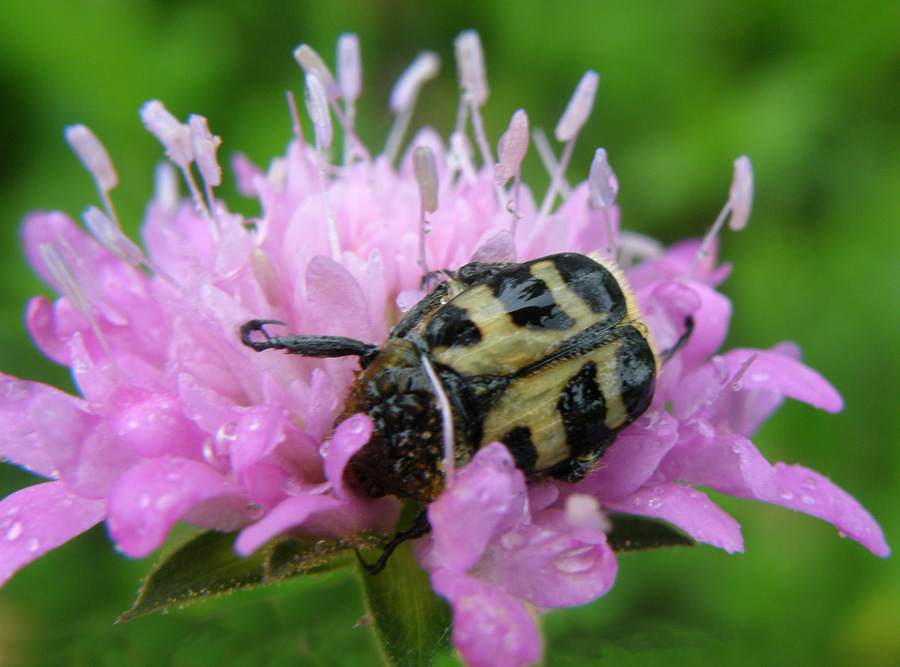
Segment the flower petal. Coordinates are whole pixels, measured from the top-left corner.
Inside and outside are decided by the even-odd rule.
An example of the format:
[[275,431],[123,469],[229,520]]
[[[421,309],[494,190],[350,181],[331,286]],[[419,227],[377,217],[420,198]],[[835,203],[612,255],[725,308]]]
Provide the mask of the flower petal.
[[340,500],[327,495],[301,495],[285,499],[262,519],[242,530],[235,544],[235,549],[241,556],[247,556],[276,536],[287,532],[304,524],[309,517],[318,513],[340,508],[343,504]]
[[109,529],[112,536],[127,555],[134,557],[144,557],[163,544],[170,529],[183,514],[203,501],[216,500],[203,514],[219,525],[206,525],[224,530],[233,530],[246,520],[246,502],[240,488],[205,465],[191,460],[164,457],[148,460],[132,468],[118,479],[109,496]]
[[743,541],[738,523],[710,500],[706,494],[701,491],[679,483],[668,482],[660,484],[646,486],[621,501],[606,503],[607,507],[616,511],[662,519],[685,531],[693,539],[721,548],[730,553],[743,551]]
[[102,500],[86,499],[74,494],[61,482],[50,482],[31,486],[11,494],[0,503],[0,585],[4,584],[17,570],[90,528],[103,519],[106,513],[106,502]]
[[539,607],[550,608],[585,604],[605,594],[615,581],[617,570],[615,554],[606,542],[605,534],[600,530],[588,531],[585,526],[576,527],[569,524],[563,510],[547,510],[534,517],[533,523],[507,533],[490,544],[482,560],[468,571],[470,575],[526,600]]
[[48,428],[52,427],[59,437],[77,444],[85,431],[84,419],[87,419],[84,401],[47,385],[26,381],[0,374],[0,432],[3,436],[0,440],[0,457],[7,459],[37,474],[47,477],[55,477],[59,474],[53,452],[46,439],[46,432],[41,432],[38,427],[47,418],[40,406],[52,404],[62,406],[60,410],[73,411],[84,417],[73,421],[64,420],[59,423],[45,424]]
[[615,441],[604,454],[599,465],[582,481],[574,485],[559,484],[563,497],[576,493],[583,493],[596,497],[602,501],[619,499],[632,493],[644,484],[657,469],[659,464],[678,439],[677,422],[670,414],[661,408],[653,407],[618,435]]
[[470,667],[516,667],[537,662],[541,655],[541,641],[534,617],[521,600],[475,578],[444,568],[440,568],[430,573],[433,589],[447,599],[453,610],[452,641]]
[[428,508],[428,515],[431,526],[431,552],[425,558],[429,564],[428,570],[434,567],[446,567],[461,573],[475,564],[495,536],[512,530],[523,520],[527,499],[524,475],[515,467],[512,457],[501,443],[494,443],[480,449],[466,467],[458,472],[454,481]]

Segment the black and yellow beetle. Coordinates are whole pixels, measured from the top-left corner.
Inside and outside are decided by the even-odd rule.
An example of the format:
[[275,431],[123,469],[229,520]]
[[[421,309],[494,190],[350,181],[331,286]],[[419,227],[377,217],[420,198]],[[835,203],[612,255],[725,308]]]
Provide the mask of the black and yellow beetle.
[[[361,368],[337,423],[358,412],[369,414],[375,426],[372,438],[348,463],[344,478],[365,494],[373,497],[391,495],[427,503],[435,499],[444,487],[442,421],[438,398],[422,362],[425,357],[435,371],[452,409],[456,466],[464,466],[479,447],[498,440],[508,447],[518,468],[531,478],[546,475],[573,482],[584,478],[620,431],[640,416],[651,404],[659,363],[682,344],[657,357],[630,290],[618,270],[580,254],[562,253],[522,263],[469,263],[429,292],[395,327],[381,346],[337,336],[271,336],[262,328],[272,320],[252,320],[241,326],[241,342],[258,351],[278,349],[309,357],[359,356]],[[252,340],[256,331],[263,333],[264,340]]]

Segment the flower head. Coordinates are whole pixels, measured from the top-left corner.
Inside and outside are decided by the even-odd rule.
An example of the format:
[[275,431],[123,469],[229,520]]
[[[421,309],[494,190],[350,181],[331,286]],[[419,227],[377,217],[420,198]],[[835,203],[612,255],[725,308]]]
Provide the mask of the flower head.
[[[393,164],[420,87],[437,72],[437,56],[424,53],[401,79],[390,100],[398,119],[384,153],[372,158],[354,132],[355,101],[361,89],[358,44],[351,35],[341,38],[336,79],[315,51],[304,45],[295,54],[306,73],[306,103],[316,131],[312,143],[299,132],[264,173],[239,155],[233,162],[240,190],[258,197],[264,213],[252,220],[232,212],[213,193],[220,180],[216,138],[199,115],[184,124],[154,100],[140,114],[172,162],[158,170],[156,194],[147,211],[140,247],[122,234],[108,193],[118,182],[106,149],[83,125],[65,134],[99,186],[103,209],[87,209],[84,229],[62,213],[32,213],[24,223],[23,238],[30,265],[61,296],[54,301],[37,296],[28,303],[27,323],[34,341],[49,358],[71,368],[80,396],[0,375],[0,455],[50,480],[18,491],[0,502],[0,580],[103,519],[122,552],[143,557],[162,545],[176,520],[240,534],[235,547],[246,555],[280,534],[335,540],[363,531],[392,532],[400,510],[396,498],[368,498],[343,480],[344,466],[369,440],[374,425],[365,413],[337,421],[358,361],[255,353],[240,342],[239,327],[255,317],[283,321],[292,332],[340,336],[377,344],[421,297],[430,269],[456,268],[471,261],[522,261],[564,251],[618,258],[658,349],[673,351],[660,373],[652,406],[618,436],[593,473],[577,484],[525,478],[501,443],[484,446],[427,509],[432,532],[414,545],[418,561],[454,610],[454,643],[471,664],[517,665],[538,660],[541,645],[534,618],[543,609],[581,604],[604,594],[614,582],[618,565],[608,536],[618,514],[664,519],[696,540],[733,552],[744,549],[739,526],[697,486],[812,513],[882,557],[889,552],[879,526],[856,501],[823,476],[800,466],[768,463],[749,438],[788,396],[832,412],[842,409],[842,399],[824,378],[800,362],[796,345],[719,353],[729,325],[732,303],[715,289],[729,273],[715,258],[719,228],[730,213],[734,230],[746,224],[753,189],[749,160],[739,157],[728,204],[708,237],[663,249],[655,241],[619,230],[618,185],[605,151],[598,148],[589,181],[569,189],[564,176],[577,135],[590,113],[600,77],[587,72],[555,132],[565,146],[557,163],[542,137],[536,142],[550,164],[551,184],[539,205],[521,179],[520,163],[528,146],[528,117],[518,110],[494,157],[479,116],[489,92],[476,33],[465,33],[456,43],[462,93],[458,125],[447,147],[432,129],[419,130],[397,167]],[[333,118],[344,133],[344,159],[332,163]],[[175,166],[181,171],[191,196],[185,201],[176,193]],[[695,324],[683,347],[674,352],[689,320]],[[466,136],[471,119],[475,148]]]

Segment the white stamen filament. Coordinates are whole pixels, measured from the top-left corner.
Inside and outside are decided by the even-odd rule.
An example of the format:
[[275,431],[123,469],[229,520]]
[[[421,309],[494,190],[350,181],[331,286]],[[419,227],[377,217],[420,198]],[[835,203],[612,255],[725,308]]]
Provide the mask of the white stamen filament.
[[422,355],[421,360],[426,373],[433,387],[441,409],[444,453],[445,488],[452,486],[455,474],[455,441],[453,421],[453,417],[449,401],[438,377],[427,357]]
[[333,135],[333,128],[330,117],[329,106],[325,93],[324,86],[315,72],[311,71],[305,75],[306,89],[305,99],[308,113],[313,123],[318,165],[318,174],[321,192],[327,220],[329,240],[331,245],[332,257],[335,261],[340,261],[340,252],[339,237],[336,223],[327,193],[328,187],[327,173],[328,167],[324,149],[330,146]]
[[[704,403],[699,406],[692,418],[700,417],[704,411],[712,407],[725,396],[727,392],[740,390],[740,381],[758,357],[759,353],[754,353],[744,361],[736,372],[729,378],[721,383],[718,391],[707,399]],[[725,364],[724,360],[718,357],[719,363]]]
[[729,228],[734,231],[738,231],[744,228],[748,222],[751,210],[754,191],[754,182],[751,162],[747,156],[741,156],[734,161],[734,172],[732,184],[729,193],[729,199],[732,204],[732,214],[729,220]]
[[462,90],[465,103],[477,108],[481,106],[486,102],[488,95],[488,88],[486,78],[483,51],[478,33],[472,29],[461,33],[454,41],[454,50],[458,68],[459,84]]
[[427,51],[419,54],[412,64],[405,70],[393,88],[389,98],[389,106],[392,112],[396,114],[394,123],[390,131],[383,153],[390,163],[394,163],[413,112],[418,96],[423,85],[437,75],[440,65],[440,60],[437,54],[433,52]]
[[333,138],[333,128],[324,84],[316,72],[310,71],[305,76],[305,102],[307,110],[313,125],[317,150],[330,148]]
[[617,250],[611,218],[608,209],[615,201],[618,190],[618,181],[608,161],[605,149],[598,148],[592,161],[589,174],[589,198],[591,206],[600,210],[606,229],[608,246],[606,250],[609,258],[615,260]]
[[417,146],[412,152],[413,171],[414,177],[418,185],[420,198],[420,219],[419,252],[418,264],[426,277],[429,272],[426,257],[425,236],[428,230],[428,223],[426,219],[426,213],[432,213],[436,211],[438,204],[438,179],[436,166],[433,154],[430,148],[426,146]]
[[577,136],[591,112],[599,82],[599,75],[595,72],[589,70],[584,74],[557,125],[555,129],[555,135],[558,140],[566,142],[559,163],[551,176],[551,182],[542,202],[539,213],[539,218],[544,218],[550,213],[560,189],[560,183],[570,162]]
[[588,70],[581,79],[555,129],[555,138],[561,142],[568,142],[575,139],[588,118],[593,108],[600,77],[595,71]]
[[216,215],[216,209],[213,188],[221,184],[221,169],[217,161],[216,154],[217,149],[221,142],[221,138],[212,134],[209,129],[206,118],[192,113],[188,119],[191,140],[197,166],[204,184],[207,207],[211,214]]
[[707,234],[703,238],[701,245],[690,266],[687,273],[687,280],[692,278],[700,262],[708,256],[710,246],[718,236],[725,221],[731,214],[732,220],[728,226],[735,231],[745,228],[750,213],[754,188],[752,168],[749,158],[745,156],[741,156],[735,160],[733,178],[729,191],[729,198]]
[[[354,33],[345,33],[339,36],[337,46],[337,74],[338,84],[344,104],[344,113],[347,125],[355,134],[356,101],[361,94],[362,86],[362,72],[359,39]],[[352,158],[354,142],[349,140],[350,135],[346,135],[343,145],[343,161],[345,165],[349,164]]]
[[323,91],[329,101],[339,98],[340,90],[330,70],[316,51],[306,44],[302,44],[294,50],[294,56],[307,76],[315,72],[322,84]]
[[[546,134],[542,128],[536,127],[532,132],[532,138],[539,157],[548,175],[552,177],[559,167],[557,161]],[[570,196],[572,192],[572,187],[563,173],[559,182],[560,193],[566,198]]]
[[64,297],[68,299],[76,311],[84,315],[108,358],[115,368],[118,368],[110,347],[97,322],[85,293],[70,264],[64,255],[62,250],[56,246],[45,242],[39,246],[38,250],[44,264],[56,283]]
[[156,99],[145,104],[140,111],[141,118],[148,130],[163,144],[166,154],[181,170],[198,213],[206,220],[212,241],[218,242],[220,235],[217,225],[191,172],[190,166],[194,159],[193,147],[189,125],[180,122]]
[[519,210],[521,175],[521,165],[528,148],[529,140],[529,124],[526,112],[522,109],[514,112],[507,130],[500,138],[498,142],[498,163],[495,168],[495,182],[502,188],[512,176],[514,180],[512,190],[512,197],[507,207],[511,217],[510,233],[513,241],[513,252],[515,253],[514,244],[517,226],[520,216]]
[[109,192],[118,185],[118,176],[107,150],[93,132],[84,125],[77,124],[66,127],[64,132],[65,139],[94,180],[104,208],[111,219],[117,219]]
[[84,212],[83,219],[87,228],[97,241],[107,250],[123,261],[134,267],[138,266],[143,263],[144,259],[143,253],[137,245],[125,236],[119,225],[112,220],[97,208],[92,206]]

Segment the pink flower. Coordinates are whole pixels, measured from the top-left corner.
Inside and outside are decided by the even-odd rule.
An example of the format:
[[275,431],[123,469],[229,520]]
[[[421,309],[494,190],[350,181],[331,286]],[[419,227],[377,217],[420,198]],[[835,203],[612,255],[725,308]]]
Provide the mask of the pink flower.
[[[253,318],[281,320],[295,333],[339,335],[377,344],[420,297],[423,274],[472,261],[521,261],[563,251],[619,256],[659,351],[674,347],[690,317],[695,325],[685,345],[663,365],[651,409],[619,435],[594,472],[578,484],[527,480],[499,442],[482,449],[427,509],[432,532],[414,545],[418,561],[454,610],[453,642],[471,665],[520,665],[540,659],[541,645],[535,617],[543,609],[582,604],[606,593],[616,578],[617,562],[606,537],[619,512],[665,519],[695,539],[733,552],[744,549],[738,525],[696,486],[785,506],[824,519],[881,557],[890,551],[876,522],[856,501],[824,477],[803,467],[768,463],[748,438],[787,396],[832,412],[842,409],[842,399],[825,379],[801,363],[794,345],[718,353],[728,328],[732,304],[715,289],[729,272],[714,257],[718,228],[730,213],[733,229],[745,225],[753,189],[748,160],[739,158],[729,202],[711,235],[662,250],[654,241],[620,231],[616,178],[599,148],[589,180],[569,190],[563,175],[577,134],[590,112],[599,77],[587,73],[555,131],[566,146],[540,205],[519,176],[528,140],[528,117],[517,111],[495,158],[481,128],[480,108],[488,97],[480,46],[475,33],[464,33],[456,43],[463,89],[460,118],[474,121],[475,152],[460,125],[446,147],[430,128],[419,131],[396,169],[393,162],[420,86],[437,71],[435,54],[422,55],[400,81],[390,99],[398,120],[384,153],[372,159],[348,120],[360,89],[358,55],[343,47],[336,80],[308,46],[295,54],[305,70],[315,142],[298,135],[264,173],[240,156],[233,163],[241,191],[259,197],[264,214],[250,221],[230,211],[211,189],[220,182],[216,151],[220,143],[199,115],[182,124],[155,101],[143,107],[142,117],[186,179],[191,199],[178,196],[174,166],[161,167],[138,245],[123,236],[108,196],[119,180],[104,148],[83,125],[68,129],[67,138],[97,181],[103,208],[85,212],[86,231],[62,213],[32,213],[23,224],[24,247],[33,269],[61,295],[55,302],[37,296],[28,304],[27,323],[34,341],[49,358],[71,368],[81,396],[0,375],[0,456],[50,480],[18,491],[0,503],[0,583],[37,557],[103,520],[121,551],[138,558],[159,548],[178,519],[223,531],[241,531],[236,549],[246,555],[281,533],[326,540],[369,530],[392,533],[400,507],[395,498],[367,499],[343,482],[344,465],[369,440],[373,422],[363,414],[334,425],[358,364],[354,358],[321,360],[252,351],[240,343],[239,325]],[[344,130],[344,160],[333,165],[326,156],[333,136],[332,112]]]

